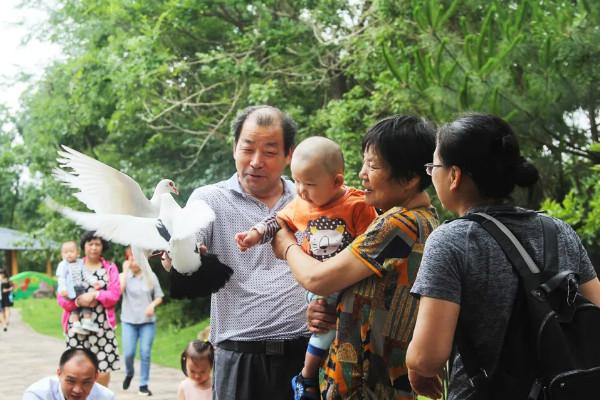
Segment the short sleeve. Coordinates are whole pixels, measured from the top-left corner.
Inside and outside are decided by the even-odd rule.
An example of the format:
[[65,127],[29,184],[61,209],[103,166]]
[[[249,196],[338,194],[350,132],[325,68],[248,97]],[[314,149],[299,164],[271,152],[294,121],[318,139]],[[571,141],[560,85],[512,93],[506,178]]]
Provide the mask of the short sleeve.
[[433,231],[426,241],[424,252],[420,267],[415,281],[411,289],[411,294],[417,297],[424,296],[449,301],[460,304],[461,294],[461,280],[459,269],[463,258],[464,248],[465,238],[452,225],[457,225],[453,223],[442,225]]
[[558,223],[566,238],[566,246],[565,250],[561,252],[574,261],[577,265],[569,265],[566,267],[579,273],[580,281],[581,283],[585,283],[597,277],[595,270],[583,245],[580,238],[570,225],[560,220],[555,219]]
[[381,277],[385,272],[394,268],[397,262],[406,260],[411,253],[412,247],[416,240],[416,236],[418,231],[418,225],[415,220],[401,211],[383,214],[374,221],[363,234],[359,235],[349,246],[350,251],[378,276]]

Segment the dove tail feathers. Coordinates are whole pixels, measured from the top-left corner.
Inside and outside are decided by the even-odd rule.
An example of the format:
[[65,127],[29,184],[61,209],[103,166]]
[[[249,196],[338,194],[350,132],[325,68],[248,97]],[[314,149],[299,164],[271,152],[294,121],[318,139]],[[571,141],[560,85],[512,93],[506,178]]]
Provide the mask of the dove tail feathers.
[[220,290],[229,280],[234,271],[230,267],[220,262],[217,256],[212,254],[201,255],[202,261],[202,266],[196,271],[190,275],[184,275],[178,272],[173,267],[170,271],[170,282],[171,280],[170,291],[171,297],[178,299],[183,298],[188,298],[205,297]]

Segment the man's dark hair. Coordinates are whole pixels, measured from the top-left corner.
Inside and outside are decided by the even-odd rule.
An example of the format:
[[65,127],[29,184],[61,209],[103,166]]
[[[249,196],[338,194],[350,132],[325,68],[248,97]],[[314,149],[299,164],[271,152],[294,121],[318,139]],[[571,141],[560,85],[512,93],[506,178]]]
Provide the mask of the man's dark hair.
[[96,231],[87,231],[82,234],[80,241],[80,246],[82,253],[85,253],[85,244],[95,239],[99,239],[101,241],[102,245],[102,253],[103,253],[110,249],[110,243],[101,237],[96,235]]
[[397,180],[409,180],[416,176],[420,177],[419,190],[424,191],[431,183],[431,177],[425,173],[424,164],[432,162],[435,145],[435,125],[421,117],[396,115],[382,119],[369,129],[363,138],[362,145],[363,152],[371,147],[391,169],[391,177]]
[[[263,127],[269,127],[279,122],[280,126],[282,129],[284,141],[284,151],[286,155],[290,152],[295,142],[295,137],[297,130],[297,125],[291,117],[277,108],[267,105],[260,105],[256,106],[250,106],[240,111],[233,120],[231,126],[234,136],[235,144],[237,145],[243,125],[250,115],[255,119],[256,124]],[[277,121],[272,117],[274,112],[278,117],[279,121]]]
[[91,350],[84,348],[70,348],[65,351],[62,354],[59,361],[59,367],[62,369],[65,364],[74,357],[78,355],[82,355],[86,357],[94,366],[95,370],[97,371],[99,367],[99,362],[95,354]]

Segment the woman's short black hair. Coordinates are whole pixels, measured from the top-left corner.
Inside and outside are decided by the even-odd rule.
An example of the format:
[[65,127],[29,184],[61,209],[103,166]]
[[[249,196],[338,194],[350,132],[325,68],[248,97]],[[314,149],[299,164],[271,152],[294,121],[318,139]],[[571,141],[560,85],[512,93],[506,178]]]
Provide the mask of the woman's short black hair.
[[539,178],[538,170],[521,155],[517,137],[509,124],[499,117],[490,114],[470,113],[464,115],[440,128],[437,134],[437,142],[438,154],[443,164],[447,166],[458,166],[472,178],[482,196],[495,199],[504,199],[509,197],[516,185],[524,187],[532,186]]
[[101,237],[96,235],[96,231],[87,231],[82,234],[80,241],[80,244],[81,252],[85,254],[85,244],[90,241],[95,239],[99,239],[101,241],[102,245],[102,254],[110,249],[110,243]]
[[185,376],[188,376],[186,365],[186,362],[188,358],[192,359],[194,361],[199,361],[205,359],[208,361],[211,367],[214,365],[214,348],[212,344],[208,341],[202,340],[193,340],[186,346],[185,350],[181,353],[180,360],[180,365],[183,372]]
[[90,362],[94,365],[96,372],[99,367],[99,362],[97,357],[90,349],[79,347],[74,348],[70,348],[64,351],[61,356],[59,362],[59,367],[62,369],[65,364],[76,355],[80,354],[88,358]]
[[425,171],[424,164],[431,162],[435,148],[435,125],[421,117],[397,115],[382,119],[368,130],[362,141],[362,152],[372,147],[390,168],[392,178],[396,180],[409,180],[415,177],[420,177],[419,188],[423,192],[431,183],[431,178]]

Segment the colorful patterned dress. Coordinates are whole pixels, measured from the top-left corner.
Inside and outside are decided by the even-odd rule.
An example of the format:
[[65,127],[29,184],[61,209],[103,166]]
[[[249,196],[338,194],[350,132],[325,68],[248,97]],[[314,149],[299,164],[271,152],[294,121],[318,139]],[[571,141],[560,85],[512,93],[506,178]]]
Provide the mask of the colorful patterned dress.
[[408,379],[405,358],[407,348],[412,336],[419,302],[409,293],[419,268],[425,241],[438,224],[434,208],[420,208],[411,210],[395,207],[382,214],[369,226],[368,230],[353,241],[349,248],[374,274],[343,291],[337,310],[337,335],[325,363],[325,378],[321,385],[322,398],[327,400],[348,399],[414,399]]

